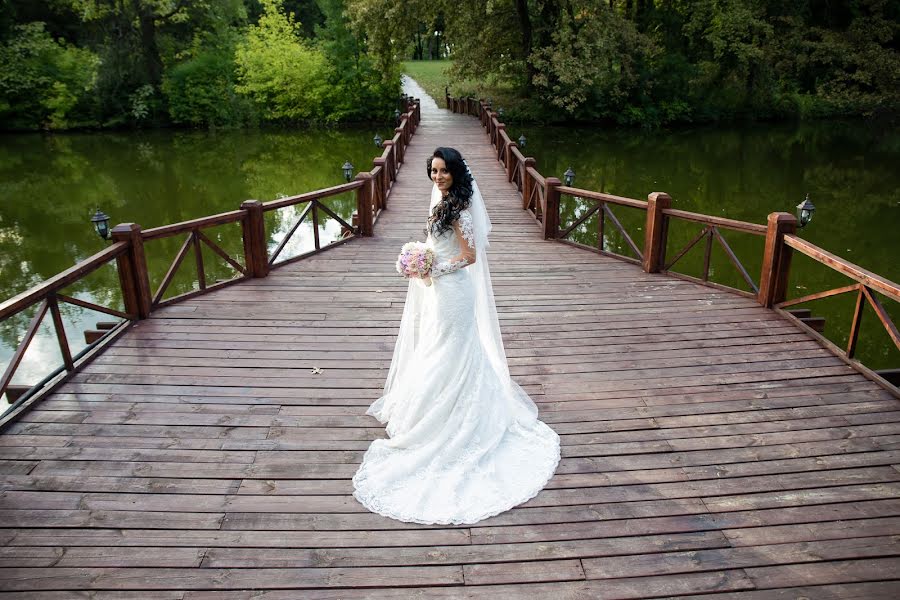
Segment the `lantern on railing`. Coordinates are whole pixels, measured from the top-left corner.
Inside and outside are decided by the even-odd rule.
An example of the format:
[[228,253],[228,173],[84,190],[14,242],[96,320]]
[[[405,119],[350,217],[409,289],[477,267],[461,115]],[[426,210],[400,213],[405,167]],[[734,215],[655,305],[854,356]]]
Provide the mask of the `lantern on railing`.
[[518,139],[518,145],[521,149],[526,147],[527,138],[526,138],[523,133]]
[[383,147],[383,138],[377,133],[376,133],[373,139],[374,142],[376,146],[380,148]]
[[352,164],[348,159],[342,166],[343,173],[345,180],[349,182],[353,176],[353,172],[354,168]]
[[98,235],[106,241],[109,237],[110,232],[109,223],[111,218],[99,209],[97,209],[91,220],[95,230]]
[[395,109],[394,114],[395,122],[396,120],[399,124],[401,113],[399,109]]
[[812,219],[815,207],[809,198],[809,194],[807,192],[805,199],[802,203],[798,204],[796,208],[798,221],[801,228],[805,227]]
[[487,102],[487,106],[489,109],[492,108],[492,98],[490,97],[488,97]]
[[504,113],[504,109],[501,107],[499,107],[497,112],[498,116],[498,118],[502,120]]
[[574,182],[575,177],[575,173],[571,166],[564,172],[564,181],[566,186],[572,186]]

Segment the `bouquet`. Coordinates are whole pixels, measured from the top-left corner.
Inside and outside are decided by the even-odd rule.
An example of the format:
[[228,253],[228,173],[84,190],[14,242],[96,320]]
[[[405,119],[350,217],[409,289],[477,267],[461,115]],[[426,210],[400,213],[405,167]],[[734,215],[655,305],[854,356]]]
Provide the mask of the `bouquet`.
[[434,259],[434,251],[421,242],[410,242],[403,245],[397,260],[396,266],[398,273],[407,278],[417,278],[422,279],[428,276],[431,270]]

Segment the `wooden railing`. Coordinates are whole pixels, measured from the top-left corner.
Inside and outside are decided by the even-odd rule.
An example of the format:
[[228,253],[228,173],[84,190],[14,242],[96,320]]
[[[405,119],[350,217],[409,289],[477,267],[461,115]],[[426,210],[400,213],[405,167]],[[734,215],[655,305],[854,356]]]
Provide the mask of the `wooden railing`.
[[[534,158],[525,156],[507,134],[505,126],[486,102],[472,98],[452,98],[446,95],[447,110],[478,117],[496,151],[497,158],[505,167],[508,181],[514,184],[522,197],[522,208],[529,212],[542,229],[544,238],[554,240],[638,264],[648,273],[660,272],[752,298],[764,307],[773,308],[805,329],[856,368],[896,393],[898,375],[889,370],[882,372],[893,384],[853,359],[856,351],[864,306],[868,304],[895,345],[900,351],[900,333],[875,293],[900,303],[900,285],[863,269],[796,236],[797,222],[795,215],[779,212],[770,214],[765,225],[673,209],[669,195],[661,192],[651,193],[645,201],[562,185],[559,179],[541,175]],[[800,318],[785,309],[807,302],[851,292],[858,294],[853,317],[847,348],[840,348],[822,336]],[[853,280],[853,284],[785,301],[792,251],[797,251]],[[761,271],[758,280],[754,280],[722,233],[756,236],[764,240]],[[717,245],[723,252],[747,289],[741,289],[710,281],[710,266],[712,251]],[[642,221],[644,232],[643,247],[628,233],[613,211],[612,206],[638,209],[646,212]],[[699,229],[688,243],[672,252],[668,247],[670,223],[674,220],[695,224]],[[699,277],[673,271],[676,264],[696,246],[704,247],[701,273]],[[598,217],[598,246],[593,247],[570,239],[571,235],[594,215]],[[570,223],[560,223],[562,195],[574,197],[589,208]],[[621,237],[631,256],[610,251],[605,242],[609,229],[607,222]]]
[[[643,262],[643,250],[639,248],[612,210],[609,205],[638,208],[642,210],[646,209],[647,202],[601,193],[588,191],[566,186],[554,185],[552,191],[554,206],[559,205],[555,195],[566,194],[591,203],[592,207],[579,216],[575,221],[562,229],[560,224],[553,225],[557,229],[556,238],[560,241],[639,264]],[[590,247],[567,238],[580,226],[594,215],[598,215],[598,248]],[[608,231],[607,220],[619,233],[634,256],[623,255],[611,251],[605,243]]]
[[[0,417],[1,427],[23,409],[54,388],[85,364],[104,346],[134,322],[148,317],[153,310],[250,278],[266,277],[272,268],[298,260],[344,243],[353,238],[371,236],[376,218],[387,206],[388,196],[404,158],[405,151],[421,120],[419,99],[404,97],[402,113],[392,139],[384,142],[381,156],[374,158],[371,171],[360,173],[349,183],[263,203],[256,200],[245,200],[238,210],[144,230],[138,224],[126,223],[112,228],[112,245],[62,273],[0,304],[0,324],[32,308],[37,309],[0,380],[0,398],[8,392],[18,367],[48,312],[51,316],[63,363],[40,382],[29,386]],[[59,307],[60,301],[122,319],[119,323],[75,355],[71,352]],[[78,282],[112,260],[116,261],[124,312],[63,294],[61,290]],[[159,283],[152,289],[146,254],[147,242],[179,236],[184,237],[181,246]],[[285,236],[269,253],[264,213],[302,204],[306,206]],[[228,224],[239,224],[242,238],[242,256],[232,256],[206,230]],[[313,250],[286,259],[281,258],[282,251],[304,222],[312,223]],[[234,270],[235,276],[227,280],[209,283],[202,250],[204,245]],[[170,297],[165,296],[190,253],[196,272],[196,289]],[[323,199],[345,193],[356,193],[356,210],[349,224],[324,203]],[[343,233],[339,239],[325,244],[319,238],[319,224],[326,216],[338,221]]]
[[[659,211],[661,215],[653,215],[659,221],[661,240],[659,241],[658,256],[653,262],[648,261],[649,272],[653,272],[653,266],[656,270],[717,287],[724,287],[729,290],[751,297],[758,297],[759,288],[724,237],[723,230],[760,236],[765,236],[767,232],[766,226],[669,208],[671,202],[667,195],[657,195],[654,210]],[[724,251],[733,266],[747,286],[749,291],[726,286],[709,281],[711,254],[715,243]],[[666,245],[670,219],[680,219],[698,224],[702,227],[693,239],[673,256],[671,260],[666,260]],[[704,257],[701,277],[697,278],[680,273],[676,273],[671,270],[672,266],[688,253],[700,240],[704,240]]]
[[[32,308],[36,308],[23,337],[0,379],[0,394],[6,393],[20,363],[48,312],[52,315],[52,326],[62,359],[62,365],[53,370],[46,380],[64,372],[72,374],[82,363],[84,358],[102,339],[91,344],[73,356],[60,311],[60,302],[92,310],[122,319],[122,323],[129,323],[139,318],[139,308],[132,304],[126,304],[126,311],[121,311],[63,294],[62,290],[76,283],[114,260],[117,262],[122,289],[133,288],[134,283],[129,266],[134,260],[134,248],[127,242],[117,241],[109,247],[50,279],[0,304],[0,321],[5,321]],[[112,335],[122,327],[118,327],[110,331],[108,335]]]
[[784,255],[783,280],[778,282],[779,289],[786,289],[789,272],[790,253],[795,250],[807,256],[856,282],[850,285],[824,291],[785,301],[782,294],[773,298],[773,308],[796,322],[798,318],[785,310],[789,307],[816,300],[852,292],[856,292],[856,299],[847,346],[843,349],[835,349],[843,352],[847,357],[852,358],[856,351],[864,307],[868,304],[895,345],[900,349],[900,333],[882,304],[876,295],[878,293],[895,302],[900,302],[900,289],[897,284],[832,254],[791,233],[784,233],[781,251]]

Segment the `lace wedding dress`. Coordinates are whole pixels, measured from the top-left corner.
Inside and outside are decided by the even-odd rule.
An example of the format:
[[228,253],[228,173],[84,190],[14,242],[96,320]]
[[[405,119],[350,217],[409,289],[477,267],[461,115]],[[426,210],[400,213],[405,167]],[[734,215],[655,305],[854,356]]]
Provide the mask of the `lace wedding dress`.
[[[432,286],[417,279],[411,280],[385,393],[366,410],[384,424],[390,439],[374,439],[353,479],[354,497],[370,511],[402,521],[429,524],[470,524],[507,510],[535,496],[551,478],[560,460],[559,435],[537,418],[537,408],[525,391],[510,378],[499,330],[485,251],[490,223],[478,190],[470,208],[463,211],[454,228],[435,236],[429,235],[426,242],[434,251],[436,263],[432,270]],[[432,207],[441,196],[432,192]]]

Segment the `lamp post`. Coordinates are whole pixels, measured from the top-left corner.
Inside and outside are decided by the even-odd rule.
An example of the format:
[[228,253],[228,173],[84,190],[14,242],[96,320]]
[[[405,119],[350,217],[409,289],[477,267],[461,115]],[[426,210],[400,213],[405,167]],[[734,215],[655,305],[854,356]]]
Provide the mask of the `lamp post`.
[[354,168],[352,164],[348,159],[343,165],[342,169],[345,180],[349,182],[353,176],[353,172]]
[[397,124],[399,124],[400,120],[400,117],[401,113],[399,109],[395,109],[394,113],[394,117]]
[[499,107],[497,112],[498,116],[498,117],[502,122],[502,120],[504,113],[504,109],[501,107]]
[[383,147],[383,138],[377,133],[376,133],[373,139],[374,142],[376,146],[380,148]]
[[96,232],[102,239],[107,240],[109,239],[110,229],[109,227],[110,217],[104,213],[98,208],[91,219],[92,223]]
[[798,224],[802,228],[811,222],[815,208],[815,207],[809,198],[809,194],[807,193],[804,201],[797,205],[796,209],[797,211]]
[[525,148],[526,146],[527,139],[525,135],[523,133],[518,139],[518,144],[520,148]]
[[573,185],[575,177],[575,173],[570,165],[564,174],[564,181],[566,185],[570,187]]

